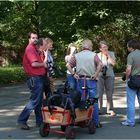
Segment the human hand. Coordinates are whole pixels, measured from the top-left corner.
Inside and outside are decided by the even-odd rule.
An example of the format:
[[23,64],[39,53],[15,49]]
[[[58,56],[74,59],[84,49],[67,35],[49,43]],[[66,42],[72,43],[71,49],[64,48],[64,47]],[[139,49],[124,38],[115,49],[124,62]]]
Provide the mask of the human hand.
[[109,54],[108,50],[104,50],[104,56],[105,54],[108,58]]
[[47,63],[48,59],[48,49],[43,51],[45,58],[44,57],[44,62]]
[[79,75],[75,73],[74,76],[74,78],[78,80],[79,79],[80,79]]
[[43,51],[45,57],[48,57],[48,50],[49,49]]
[[98,74],[95,73],[91,78],[93,80],[97,80]]

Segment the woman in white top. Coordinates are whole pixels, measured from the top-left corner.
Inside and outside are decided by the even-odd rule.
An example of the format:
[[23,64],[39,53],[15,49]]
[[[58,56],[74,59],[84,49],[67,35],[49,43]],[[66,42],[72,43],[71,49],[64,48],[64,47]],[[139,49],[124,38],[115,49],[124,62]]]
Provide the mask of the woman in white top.
[[113,102],[114,83],[114,79],[115,77],[113,67],[115,66],[116,62],[116,58],[114,52],[108,50],[108,45],[106,41],[100,41],[99,46],[100,52],[97,54],[101,61],[102,61],[103,67],[102,71],[100,72],[99,77],[97,84],[97,89],[99,97],[99,104],[100,114],[102,114],[103,97],[104,91],[105,90],[107,101],[107,108],[106,113],[110,115],[110,116],[114,116],[116,115],[114,111]]
[[[76,47],[74,43],[70,43],[67,49],[67,55],[66,53],[65,59],[66,65],[68,63],[71,58],[72,56],[73,58],[73,56],[76,52],[77,51]],[[71,89],[76,89],[76,80],[73,75],[68,71],[70,70],[67,70],[67,74],[66,79],[67,79],[68,85]],[[75,72],[76,67],[72,69],[74,69]]]

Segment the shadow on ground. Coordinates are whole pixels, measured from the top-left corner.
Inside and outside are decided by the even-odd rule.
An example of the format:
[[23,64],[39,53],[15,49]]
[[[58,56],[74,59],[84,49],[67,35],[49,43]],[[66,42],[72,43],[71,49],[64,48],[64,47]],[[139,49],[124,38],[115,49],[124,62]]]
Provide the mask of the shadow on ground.
[[[16,127],[16,121],[19,114],[20,113],[29,97],[29,91],[25,83],[24,84],[18,85],[7,87],[1,87],[0,90],[0,139],[44,139],[39,134],[39,129],[35,127],[34,116],[33,112],[28,122],[31,127],[31,130],[27,131],[21,130],[20,129]],[[88,132],[87,128],[76,128],[76,138],[79,139],[139,139],[140,137],[139,133],[140,131],[140,125],[136,123],[136,126],[132,128],[133,127],[125,127],[120,125],[121,121],[125,120],[126,106],[125,88],[125,84],[126,83],[122,82],[121,77],[116,77],[115,82],[114,102],[115,112],[118,114],[114,117],[111,117],[106,114],[100,115],[100,119],[102,124],[103,124],[103,127],[97,129],[95,134],[93,135],[88,134]],[[51,132],[47,138],[48,139],[65,139],[65,136],[61,134],[52,133]],[[138,121],[138,105],[136,101],[136,121]],[[106,107],[105,109],[106,103],[106,99],[104,94],[104,114],[106,111]],[[57,84],[61,83],[63,81],[57,81]],[[60,128],[55,128],[58,129]]]

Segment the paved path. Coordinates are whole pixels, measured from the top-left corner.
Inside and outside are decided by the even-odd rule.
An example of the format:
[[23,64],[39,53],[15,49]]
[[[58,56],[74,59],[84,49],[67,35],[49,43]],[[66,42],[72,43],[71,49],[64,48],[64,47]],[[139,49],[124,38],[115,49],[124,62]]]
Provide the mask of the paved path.
[[[38,128],[35,127],[34,116],[34,114],[32,114],[28,122],[31,127],[31,130],[25,131],[27,130],[21,130],[17,128],[15,124],[16,124],[17,117],[23,108],[28,99],[29,95],[29,92],[27,87],[26,84],[21,84],[17,85],[4,87],[0,87],[0,139],[43,139],[39,134]],[[115,110],[117,114],[118,115],[114,117],[110,117],[105,114],[100,116],[103,127],[97,129],[95,134],[93,135],[89,135],[87,129],[88,128],[76,128],[76,138],[79,139],[140,139],[140,125],[136,123],[136,126],[132,128],[130,127],[125,127],[120,125],[121,121],[125,120],[126,101],[125,94],[125,83],[123,82],[122,81],[120,77],[116,77],[115,84],[114,102]],[[44,139],[66,139],[64,135],[51,133],[50,133],[48,137]],[[138,104],[136,100],[136,121],[138,121]],[[104,98],[104,108],[106,103],[105,95]],[[61,82],[60,81],[56,81],[56,85],[59,85],[57,84]],[[104,110],[105,112],[105,107]]]

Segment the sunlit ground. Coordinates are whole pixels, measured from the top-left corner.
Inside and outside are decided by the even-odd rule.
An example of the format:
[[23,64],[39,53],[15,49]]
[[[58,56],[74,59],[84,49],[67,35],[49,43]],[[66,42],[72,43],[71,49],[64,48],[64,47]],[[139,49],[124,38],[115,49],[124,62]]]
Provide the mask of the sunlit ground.
[[[21,85],[9,87],[6,87],[0,88],[0,139],[42,139],[42,138],[39,134],[39,128],[35,128],[35,124],[34,111],[31,115],[28,122],[31,128],[32,129],[28,131],[20,130],[16,125],[17,120],[18,116],[24,107],[25,104],[28,100],[28,98],[30,94],[25,84]],[[100,116],[100,120],[103,125],[103,128],[99,128],[97,129],[95,134],[93,135],[89,135],[87,129],[88,128],[75,128],[76,134],[76,138],[79,139],[115,139],[113,138],[119,139],[124,138],[122,139],[127,139],[140,138],[139,134],[140,126],[136,123],[136,126],[133,128],[128,127],[124,127],[120,125],[120,122],[126,119],[126,99],[125,82],[122,82],[121,78],[117,77],[115,81],[115,90],[113,98],[114,100],[114,104],[115,112],[118,114],[114,117],[109,117],[106,113],[105,115],[106,109],[106,97],[104,93],[103,100],[104,98],[103,106],[104,114]],[[44,139],[65,139],[65,136],[61,134],[51,133],[50,133],[48,137]],[[138,104],[137,99],[136,102],[136,114],[135,118],[137,123],[139,117]],[[52,129],[60,129],[60,126],[51,126]]]

